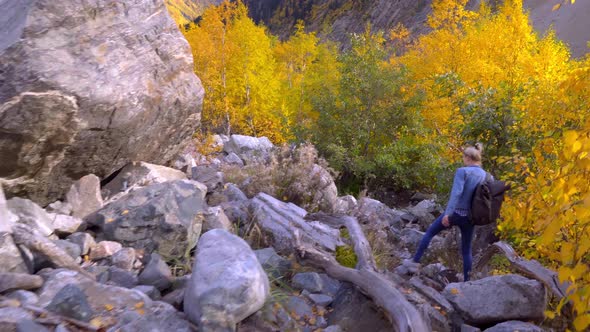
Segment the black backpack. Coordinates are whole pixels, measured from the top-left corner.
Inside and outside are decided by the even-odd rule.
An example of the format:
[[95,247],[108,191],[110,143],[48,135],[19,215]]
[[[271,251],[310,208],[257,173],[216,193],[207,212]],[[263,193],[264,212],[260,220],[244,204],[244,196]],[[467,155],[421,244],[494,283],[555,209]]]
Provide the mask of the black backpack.
[[475,225],[486,225],[495,222],[499,215],[504,196],[505,191],[511,188],[504,181],[496,180],[490,175],[492,174],[486,172],[486,178],[477,186],[472,200],[471,211],[471,223]]

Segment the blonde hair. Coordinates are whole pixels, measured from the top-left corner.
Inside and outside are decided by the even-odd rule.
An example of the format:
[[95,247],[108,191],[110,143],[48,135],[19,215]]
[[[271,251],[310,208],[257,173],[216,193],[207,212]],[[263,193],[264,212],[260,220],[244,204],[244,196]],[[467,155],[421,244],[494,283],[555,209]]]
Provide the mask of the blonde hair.
[[463,155],[476,162],[481,162],[482,160],[483,145],[481,143],[477,143],[473,146],[469,146],[463,150]]

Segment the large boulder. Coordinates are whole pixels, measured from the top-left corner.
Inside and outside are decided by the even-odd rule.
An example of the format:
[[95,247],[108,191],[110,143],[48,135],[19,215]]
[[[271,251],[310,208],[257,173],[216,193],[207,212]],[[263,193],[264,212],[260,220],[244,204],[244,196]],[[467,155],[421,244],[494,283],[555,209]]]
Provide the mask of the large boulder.
[[11,19],[0,20],[0,109],[0,151],[3,161],[0,165],[0,175],[8,195],[26,196],[43,205],[63,196],[73,181],[91,172],[102,178],[119,169],[132,160],[143,160],[160,164],[170,161],[189,142],[192,133],[199,123],[203,92],[199,79],[194,75],[191,52],[188,44],[169,15],[162,0],[136,0],[121,2],[103,0],[93,1],[7,0],[2,3],[3,14]]
[[464,319],[466,323],[474,325],[487,325],[510,320],[539,321],[543,319],[547,303],[547,295],[544,286],[536,280],[532,280],[518,275],[504,275],[502,276],[494,276],[474,281],[462,283],[452,283],[446,286],[443,295],[451,303]]
[[254,220],[267,235],[271,243],[268,243],[281,254],[288,254],[294,251],[295,239],[294,232],[298,231],[303,241],[309,243],[313,243],[326,250],[334,252],[337,247],[345,244],[341,241],[339,230],[331,228],[326,225],[316,221],[308,221],[303,218],[308,214],[305,210],[291,203],[287,203],[280,201],[273,197],[264,193],[258,193],[251,201],[251,208]]
[[190,320],[199,325],[201,331],[235,331],[235,324],[262,308],[269,294],[269,280],[261,265],[249,245],[242,239],[224,230],[216,229],[204,234],[200,239],[195,256],[195,260],[190,281],[185,292],[184,303],[184,311]]
[[89,224],[97,228],[99,233],[104,239],[119,242],[125,246],[137,249],[143,249],[148,253],[156,251],[167,259],[183,257],[190,248],[194,247],[200,235],[203,219],[203,213],[206,208],[205,197],[207,189],[203,184],[188,180],[177,180],[151,185],[131,192],[117,200],[107,205],[86,219]]
[[132,162],[121,169],[114,178],[107,183],[102,189],[105,194],[105,196],[109,198],[121,192],[125,192],[130,189],[168,181],[187,179],[186,174],[179,170],[168,167],[142,162]]
[[270,157],[270,153],[274,146],[267,137],[255,137],[239,135],[231,135],[228,141],[224,143],[223,150],[229,154],[234,153],[242,159],[245,163],[262,162],[267,161]]

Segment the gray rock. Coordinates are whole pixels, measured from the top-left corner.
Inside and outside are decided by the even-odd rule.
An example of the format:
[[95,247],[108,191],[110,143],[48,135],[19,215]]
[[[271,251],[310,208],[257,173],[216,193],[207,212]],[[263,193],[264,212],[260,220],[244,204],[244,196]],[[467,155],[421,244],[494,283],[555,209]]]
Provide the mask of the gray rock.
[[9,217],[9,213],[5,196],[2,187],[1,182],[0,185],[0,233],[6,232],[9,233],[11,232],[11,221]]
[[327,294],[333,297],[337,294],[341,286],[341,282],[328,276],[327,274],[323,273],[319,274],[319,275],[322,281],[322,288],[321,292],[325,294]]
[[415,252],[418,247],[420,242],[424,235],[424,232],[419,231],[415,229],[410,228],[406,228],[401,231],[401,237],[400,239],[402,244],[411,252]]
[[360,331],[387,332],[393,331],[391,325],[383,315],[380,309],[375,306],[372,301],[365,296],[350,284],[344,283],[331,305],[333,311],[329,312],[326,316],[330,325],[339,325],[345,331]]
[[164,307],[164,308],[151,310],[153,311],[148,314],[140,315],[135,315],[133,310],[125,319],[120,321],[114,326],[109,329],[108,332],[114,332],[118,331],[123,332],[153,331],[182,332],[193,332],[191,325],[184,317],[185,316],[173,309]]
[[224,186],[224,188],[222,192],[225,197],[227,197],[227,201],[231,202],[240,201],[247,201],[248,197],[245,195],[243,191],[239,189],[239,187],[234,184],[230,183],[229,183]]
[[23,304],[36,305],[39,300],[39,296],[36,294],[32,292],[20,289],[11,292],[7,294],[6,295],[7,298],[17,300],[21,303]]
[[126,246],[145,250],[147,255],[156,250],[165,257],[172,259],[184,257],[186,251],[194,247],[200,235],[203,218],[202,213],[206,207],[205,199],[206,187],[198,182],[186,180],[176,180],[151,185],[134,191],[107,205],[100,210],[93,216],[86,218],[87,223],[97,226],[105,239],[119,242]]
[[111,257],[111,261],[112,265],[125,270],[129,271],[133,269],[136,254],[134,248],[122,248],[115,253]]
[[251,201],[251,208],[253,212],[254,219],[264,232],[270,235],[269,238],[271,246],[277,250],[280,254],[288,254],[292,252],[294,247],[294,231],[298,230],[301,236],[303,242],[316,243],[319,247],[334,252],[337,246],[344,245],[340,239],[340,234],[338,230],[330,228],[318,222],[302,219],[308,213],[303,209],[291,203],[282,202],[271,196],[264,193],[258,193]]
[[71,185],[70,189],[66,195],[67,201],[72,207],[72,215],[77,218],[83,218],[102,207],[103,203],[103,199],[101,195],[100,180],[95,174],[90,174],[81,178]]
[[108,193],[108,198],[115,196],[120,192],[126,192],[133,188],[144,187],[153,184],[176,180],[182,180],[187,179],[185,173],[176,169],[144,162],[132,162],[123,167],[116,177],[107,183],[103,188],[104,191]]
[[19,307],[4,307],[0,309],[0,331],[16,331],[16,328],[19,321],[26,320],[32,320],[33,318],[31,313]]
[[51,332],[45,327],[37,323],[32,320],[24,319],[26,320],[21,320],[17,323],[16,328],[16,332]]
[[356,209],[358,204],[356,199],[354,196],[350,195],[345,195],[347,196],[338,197],[336,204],[334,208],[334,212],[337,213],[345,214],[349,214]]
[[172,283],[172,287],[174,290],[178,289],[182,289],[186,288],[191,277],[191,274],[185,274],[185,275],[174,278],[173,282]]
[[150,285],[155,286],[158,290],[162,291],[167,289],[172,286],[172,281],[173,277],[169,267],[163,260],[159,254],[152,253],[149,261],[142,271],[139,275],[139,283],[143,285]]
[[162,301],[166,302],[174,307],[179,310],[183,309],[185,290],[184,288],[180,288],[173,291],[165,295],[162,299]]
[[21,273],[27,273],[31,272],[25,263],[17,246],[16,246],[10,233],[0,232],[0,273],[4,272]]
[[0,155],[4,157],[0,170],[0,177],[11,180],[5,190],[13,195],[26,195],[44,206],[65,194],[73,181],[85,174],[92,173],[102,178],[107,176],[134,159],[163,164],[171,160],[191,142],[191,135],[198,126],[204,90],[194,73],[190,48],[167,11],[163,1],[136,0],[131,7],[124,3],[101,0],[93,3],[76,1],[34,1],[8,0],[2,3],[11,23],[2,25],[3,34],[0,38],[0,111],[3,115],[0,126],[7,139],[0,140]]
[[109,283],[126,288],[133,288],[138,285],[138,278],[136,275],[129,271],[115,267],[109,267]]
[[244,163],[240,157],[235,153],[232,152],[223,158],[223,160],[226,164],[240,166],[238,167],[243,167],[244,165]]
[[72,234],[67,237],[67,240],[79,246],[81,251],[82,256],[83,255],[87,255],[92,247],[96,246],[96,243],[94,239],[90,234],[83,232],[79,232]]
[[38,306],[43,307],[47,306],[61,289],[67,285],[74,285],[83,290],[87,296],[87,300],[93,311],[99,313],[105,311],[105,305],[112,307],[111,312],[120,312],[128,309],[133,311],[138,303],[142,303],[147,315],[153,303],[146,294],[129,289],[100,283],[92,280],[80,273],[64,269],[56,269],[41,273],[46,281],[43,286],[37,293],[39,296]]
[[10,290],[23,289],[29,290],[30,289],[37,289],[43,285],[43,280],[40,276],[20,273],[8,273],[0,273],[0,293]]
[[140,285],[133,288],[133,289],[141,292],[145,294],[151,298],[151,299],[156,301],[161,299],[161,294],[159,290],[155,287],[151,285]]
[[401,212],[394,210],[377,200],[366,197],[362,197],[358,202],[358,207],[355,214],[361,224],[374,230],[385,229],[389,228],[390,226],[397,229],[401,229],[404,225],[398,222]]
[[49,213],[57,214],[66,215],[70,216],[72,211],[72,207],[69,203],[60,201],[59,200],[50,204],[46,207],[46,211]]
[[295,296],[290,296],[285,305],[285,309],[289,312],[303,319],[304,318],[308,319],[314,317],[313,309],[303,298]]
[[333,213],[338,202],[338,194],[336,185],[332,176],[327,170],[318,164],[314,164],[311,172],[313,177],[315,180],[315,185],[317,189],[313,197],[313,205],[318,206],[321,211]]
[[328,295],[320,294],[309,294],[307,297],[311,300],[316,304],[322,306],[327,306],[333,302],[334,298]]
[[100,241],[94,246],[90,249],[89,258],[92,260],[97,260],[105,258],[110,257],[117,252],[122,249],[122,245],[120,243],[112,241]]
[[326,319],[322,316],[316,316],[316,321],[315,326],[319,327],[320,328],[326,328],[328,325],[328,323]]
[[223,209],[225,214],[233,225],[238,225],[241,227],[248,225],[252,222],[252,217],[249,211],[249,200],[243,201],[237,201],[222,203],[221,206]]
[[266,248],[253,251],[263,268],[272,279],[277,280],[282,277],[286,276],[289,272],[292,266],[290,261],[279,256],[272,247]]
[[206,185],[208,192],[211,192],[223,185],[223,173],[218,170],[217,168],[209,166],[196,166],[191,168],[192,174],[191,179],[197,181]]
[[460,332],[481,332],[481,329],[480,329],[476,327],[465,324],[462,324],[460,328]]
[[88,303],[86,296],[82,290],[77,286],[73,284],[69,284],[59,290],[51,302],[47,307],[48,310],[64,316],[87,322],[90,321],[94,314],[93,310]]
[[201,238],[195,254],[195,261],[191,278],[184,297],[184,311],[192,322],[196,323],[201,328],[223,327],[229,329],[236,328],[234,325],[261,308],[269,295],[269,283],[268,278],[250,247],[244,240],[223,230],[215,229],[204,234]]
[[433,306],[426,302],[417,304],[416,307],[421,314],[426,320],[432,331],[448,332],[452,332],[451,323],[446,313],[444,316],[440,311],[434,308]]
[[331,325],[327,327],[322,331],[325,332],[343,332],[342,328],[338,325]]
[[71,257],[75,259],[76,259],[80,258],[81,254],[81,248],[76,244],[66,240],[53,240],[53,243],[57,246],[65,251]]
[[321,292],[322,288],[322,280],[318,273],[312,272],[307,272],[303,273],[298,273],[293,276],[291,284],[294,288],[302,290],[306,290],[312,293],[316,293]]
[[[184,328],[189,324],[185,318],[170,305],[166,303],[152,300],[145,294],[139,291],[115,286],[98,283],[76,272],[63,269],[58,269],[43,273],[46,283],[39,293],[40,298],[38,306],[45,307],[55,295],[57,291],[66,285],[73,284],[82,289],[87,296],[89,304],[98,315],[105,314],[113,317],[119,325],[107,331],[114,332],[119,328],[123,331],[188,331]],[[106,306],[110,307],[111,311],[105,312]],[[140,308],[143,314],[134,312]],[[148,328],[148,324],[152,324],[153,328]],[[147,317],[147,322],[142,317]],[[137,325],[142,328],[137,329]]]
[[18,222],[38,231],[44,236],[50,236],[53,232],[52,222],[46,211],[33,202],[27,199],[23,199],[18,197],[15,197],[7,201],[7,206],[10,211],[18,217]]
[[407,209],[416,218],[412,221],[418,224],[422,230],[426,230],[428,227],[434,220],[437,217],[443,212],[439,205],[433,200],[423,200],[416,205]]
[[244,162],[246,164],[257,162],[266,162],[270,157],[270,153],[274,146],[267,137],[254,137],[239,135],[231,135],[228,141],[224,145],[223,150],[229,154],[233,152],[241,158]]
[[492,327],[484,330],[484,332],[512,332],[516,331],[521,332],[543,332],[543,329],[533,324],[525,322],[512,320],[510,321],[503,322]]
[[203,232],[213,229],[223,229],[232,233],[233,229],[232,223],[229,220],[224,211],[221,207],[215,206],[217,207],[210,207],[205,211],[204,216],[205,217],[203,225]]
[[542,320],[547,303],[546,291],[542,284],[537,281],[528,279],[517,275],[504,275],[491,277],[463,283],[452,283],[446,286],[443,294],[461,315],[466,323],[475,325],[490,324],[510,320]]
[[54,331],[55,332],[70,332],[67,327],[63,324],[58,324],[60,325],[57,325]]
[[448,314],[449,314],[455,311],[451,303],[448,302],[439,292],[423,283],[421,279],[417,277],[413,277],[409,280],[412,287],[426,298],[432,303],[438,306]]
[[38,295],[30,291],[22,290],[16,290],[6,294],[6,298],[14,299],[18,300],[21,303],[31,305],[35,305],[38,301],[39,299]]
[[49,218],[50,217],[55,233],[60,236],[64,236],[69,235],[77,231],[82,223],[81,219],[67,215],[62,214],[48,213]]

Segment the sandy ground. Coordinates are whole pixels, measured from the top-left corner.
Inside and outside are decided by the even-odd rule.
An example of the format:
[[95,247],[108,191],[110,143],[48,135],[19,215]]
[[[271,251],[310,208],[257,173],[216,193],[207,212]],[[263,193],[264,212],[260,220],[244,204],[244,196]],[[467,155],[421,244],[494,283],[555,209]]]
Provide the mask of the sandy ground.
[[552,25],[559,38],[568,44],[574,57],[581,57],[590,51],[587,44],[590,40],[590,0],[576,0],[574,4],[570,4],[569,0],[556,11],[552,11],[552,8],[555,4],[563,2],[563,0],[524,0],[524,6],[530,10],[530,14],[534,27],[543,34]]

